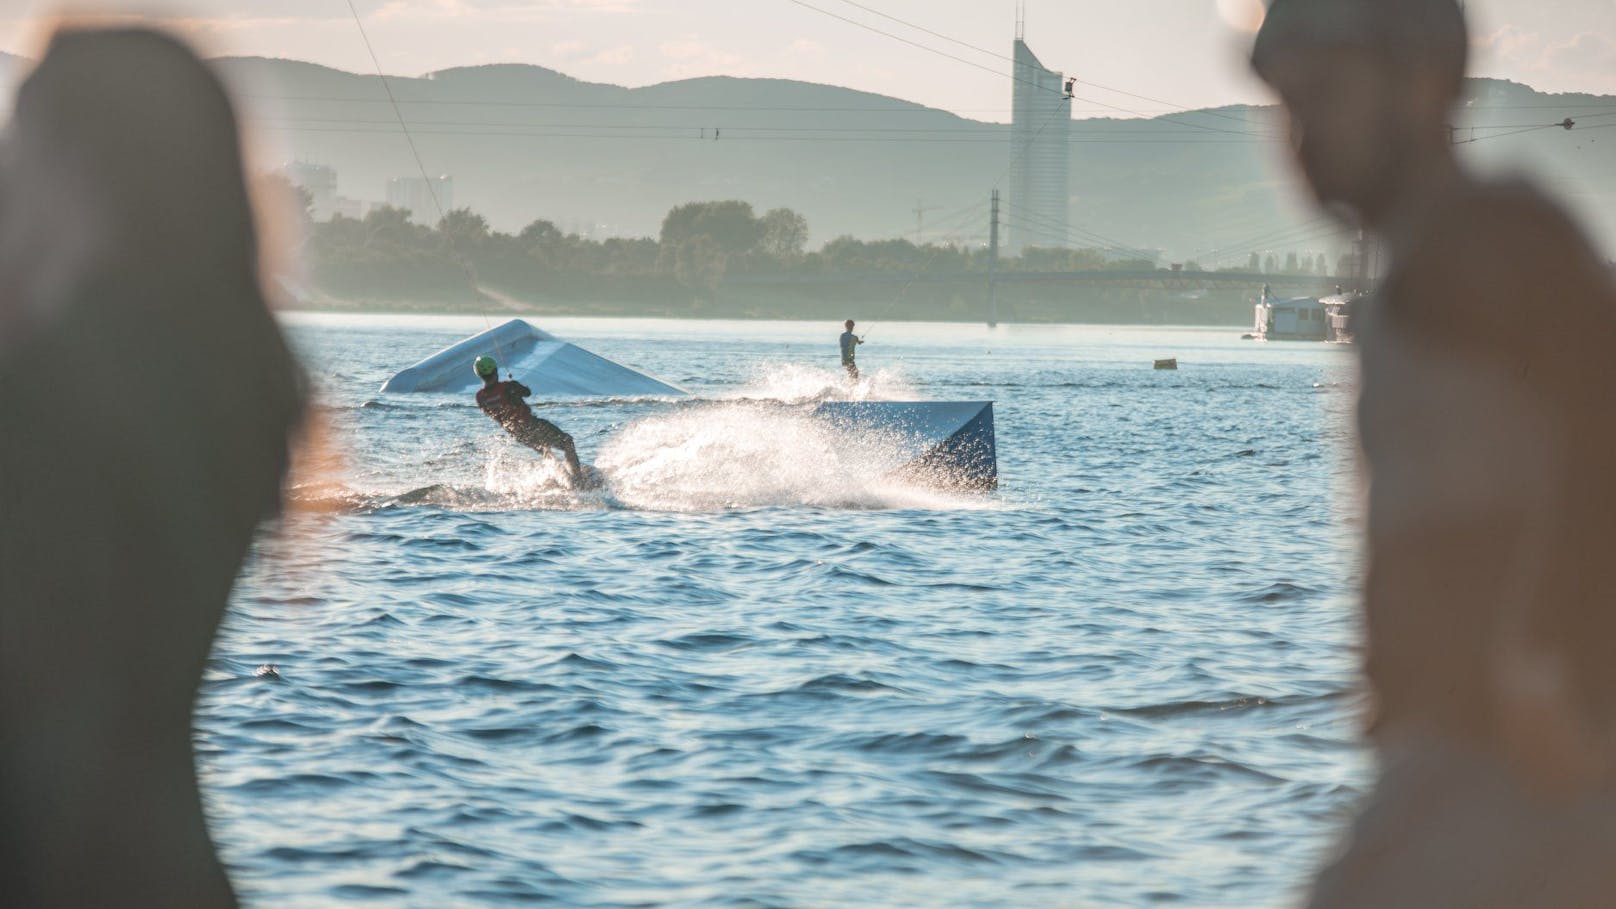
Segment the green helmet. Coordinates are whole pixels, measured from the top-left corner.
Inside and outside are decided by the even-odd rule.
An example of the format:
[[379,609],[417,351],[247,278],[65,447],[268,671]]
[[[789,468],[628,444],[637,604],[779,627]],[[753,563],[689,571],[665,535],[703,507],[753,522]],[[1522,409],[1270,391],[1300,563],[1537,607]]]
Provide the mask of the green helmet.
[[479,356],[474,363],[474,371],[479,377],[486,378],[495,377],[498,371],[498,367],[496,362],[493,358],[486,356]]

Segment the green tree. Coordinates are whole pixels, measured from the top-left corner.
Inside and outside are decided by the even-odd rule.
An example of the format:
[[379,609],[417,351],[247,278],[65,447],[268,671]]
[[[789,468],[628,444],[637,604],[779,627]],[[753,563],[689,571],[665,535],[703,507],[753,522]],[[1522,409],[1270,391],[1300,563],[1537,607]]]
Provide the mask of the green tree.
[[766,213],[761,220],[762,233],[761,251],[782,263],[794,262],[801,259],[808,240],[809,232],[808,222],[802,215],[788,208],[776,208]]
[[439,222],[437,229],[439,234],[449,243],[451,248],[464,253],[479,249],[487,243],[490,237],[489,225],[485,218],[466,208],[459,208],[446,213]]
[[727,257],[722,247],[711,236],[697,235],[679,243],[674,252],[674,276],[680,284],[693,289],[715,290],[722,281],[727,271]]
[[569,268],[574,258],[566,236],[551,221],[539,219],[532,222],[522,229],[514,240],[521,255],[553,270],[563,270]]
[[763,237],[763,223],[755,216],[751,204],[739,201],[718,201],[686,204],[672,209],[663,222],[660,238],[664,248],[675,248],[698,237],[706,237],[712,240],[722,252],[728,255],[744,254],[757,248]]
[[529,249],[540,247],[552,247],[560,244],[565,237],[553,222],[540,219],[528,224],[518,235],[518,239]]
[[368,211],[363,221],[367,237],[364,244],[367,248],[388,247],[417,247],[426,230],[412,223],[410,212],[405,209],[385,205],[376,207]]
[[1069,257],[1069,268],[1073,271],[1096,271],[1105,270],[1109,265],[1107,258],[1103,252],[1093,249],[1071,250]]
[[1049,272],[1065,270],[1069,260],[1068,251],[1062,248],[1042,247],[1027,247],[1022,252],[1017,263],[1013,267],[1024,270]]
[[370,237],[369,230],[363,221],[338,214],[326,221],[312,223],[310,230],[310,247],[318,257],[332,258],[351,254],[352,250],[365,247]]

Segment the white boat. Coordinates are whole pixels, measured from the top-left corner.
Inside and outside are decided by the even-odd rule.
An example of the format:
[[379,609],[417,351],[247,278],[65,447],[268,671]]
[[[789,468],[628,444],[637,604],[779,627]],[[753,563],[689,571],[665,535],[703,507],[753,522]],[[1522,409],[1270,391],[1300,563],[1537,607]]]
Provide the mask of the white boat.
[[1342,291],[1325,297],[1274,298],[1265,285],[1261,299],[1256,305],[1252,338],[1267,341],[1313,341],[1348,343],[1353,342],[1352,312],[1360,294]]

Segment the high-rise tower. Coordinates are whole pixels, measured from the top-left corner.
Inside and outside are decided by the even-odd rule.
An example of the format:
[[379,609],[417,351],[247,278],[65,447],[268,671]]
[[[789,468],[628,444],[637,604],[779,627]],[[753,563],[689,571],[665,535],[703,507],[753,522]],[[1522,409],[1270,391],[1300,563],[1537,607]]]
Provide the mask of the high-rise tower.
[[1008,252],[1013,255],[1030,246],[1069,247],[1069,159],[1070,107],[1065,95],[1062,73],[1048,70],[1026,44],[1024,22],[1018,19],[1014,48],[1014,67],[1011,166],[1009,179]]

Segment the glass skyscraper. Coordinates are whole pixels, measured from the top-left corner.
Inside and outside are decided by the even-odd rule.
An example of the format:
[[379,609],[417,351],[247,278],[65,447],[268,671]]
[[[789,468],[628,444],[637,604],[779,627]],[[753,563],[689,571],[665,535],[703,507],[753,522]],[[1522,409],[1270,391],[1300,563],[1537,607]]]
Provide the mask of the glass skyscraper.
[[1009,183],[1009,208],[1005,215],[1008,239],[1007,250],[1011,256],[1030,246],[1069,248],[1069,168],[1070,104],[1064,96],[1064,74],[1046,69],[1019,33],[1014,45],[1014,67],[1011,165]]

